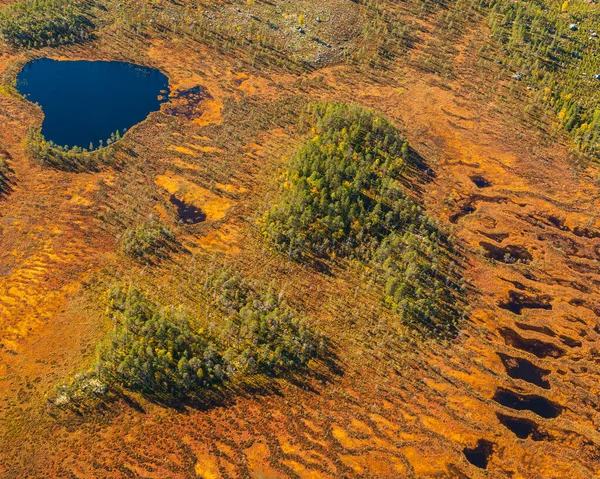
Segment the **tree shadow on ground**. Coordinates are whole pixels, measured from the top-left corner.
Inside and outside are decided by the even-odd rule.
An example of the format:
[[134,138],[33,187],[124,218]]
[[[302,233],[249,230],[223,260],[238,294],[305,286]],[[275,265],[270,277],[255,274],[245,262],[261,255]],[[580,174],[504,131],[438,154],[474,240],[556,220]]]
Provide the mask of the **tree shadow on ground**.
[[286,389],[290,386],[306,391],[312,394],[320,394],[318,386],[331,383],[345,374],[339,358],[329,344],[324,354],[319,358],[312,361],[310,367],[278,374],[271,374],[261,373],[243,376],[226,381],[214,388],[197,390],[182,396],[171,396],[167,394],[155,394],[141,393],[145,400],[155,404],[182,412],[189,410],[207,411],[217,407],[229,407],[241,400],[256,397],[269,397],[274,396],[283,397],[286,393]]
[[7,151],[0,150],[0,199],[1,199],[9,195],[13,190],[15,182],[14,171],[8,162],[13,159]]
[[311,361],[310,367],[282,374],[255,374],[227,380],[217,386],[198,390],[179,395],[159,394],[141,391],[131,391],[120,385],[111,385],[103,395],[81,397],[63,405],[57,405],[55,401],[49,398],[46,405],[46,413],[58,422],[70,428],[75,428],[85,423],[109,423],[127,408],[141,414],[147,413],[143,402],[174,410],[180,413],[186,413],[192,411],[208,411],[218,407],[231,407],[240,401],[258,397],[283,397],[288,394],[290,387],[300,389],[311,394],[320,394],[319,385],[329,384],[345,374],[339,358],[329,344],[321,358]]

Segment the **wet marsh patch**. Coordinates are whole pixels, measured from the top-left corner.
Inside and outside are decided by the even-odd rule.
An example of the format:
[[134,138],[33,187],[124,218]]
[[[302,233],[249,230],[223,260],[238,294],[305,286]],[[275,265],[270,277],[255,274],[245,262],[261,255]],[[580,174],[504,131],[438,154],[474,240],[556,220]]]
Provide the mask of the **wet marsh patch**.
[[475,185],[479,188],[486,188],[492,186],[491,182],[484,177],[480,175],[474,175],[470,177],[470,178]]
[[484,255],[489,258],[503,263],[510,264],[518,262],[527,264],[532,261],[533,257],[525,247],[518,245],[508,245],[504,247],[500,247],[488,242],[483,241],[479,244],[484,251]]
[[553,308],[551,303],[552,297],[548,295],[543,295],[533,296],[513,290],[509,290],[508,299],[502,301],[497,305],[502,309],[507,310],[517,315],[522,315],[523,309],[535,309],[552,310]]
[[479,233],[488,238],[498,243],[501,243],[506,239],[510,237],[510,233],[497,233],[481,231],[480,229]]
[[223,219],[234,204],[232,200],[218,195],[207,189],[201,187],[183,177],[166,172],[164,175],[158,175],[155,179],[155,184],[167,191],[170,199],[175,198],[177,202],[183,203],[191,215],[192,207],[195,212],[203,212],[206,221],[218,221]]
[[542,326],[532,325],[525,323],[519,322],[514,323],[519,329],[527,331],[534,331],[545,335],[551,337],[556,337],[556,333],[551,329],[547,326]]
[[473,203],[469,201],[460,206],[459,210],[451,215],[450,215],[449,219],[451,223],[456,224],[462,218],[475,212],[476,208]]
[[206,214],[199,208],[193,205],[188,204],[181,200],[177,198],[176,194],[172,194],[169,201],[177,208],[179,219],[183,222],[187,224],[196,224],[202,222],[206,220]]
[[541,429],[537,423],[529,419],[520,417],[506,415],[498,412],[496,414],[499,422],[521,439],[525,439],[530,438],[534,441],[539,441],[548,439],[549,437],[547,433]]
[[201,116],[204,111],[203,103],[207,100],[212,100],[214,99],[206,87],[199,85],[186,89],[180,90],[171,95],[169,105],[165,108],[165,112],[171,115],[180,116],[188,120],[192,120]]

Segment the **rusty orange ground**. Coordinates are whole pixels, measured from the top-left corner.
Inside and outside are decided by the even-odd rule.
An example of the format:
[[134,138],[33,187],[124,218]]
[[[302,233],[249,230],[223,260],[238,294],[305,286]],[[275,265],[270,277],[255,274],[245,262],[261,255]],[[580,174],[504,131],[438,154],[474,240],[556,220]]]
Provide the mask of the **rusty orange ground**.
[[[81,286],[104,269],[119,269],[116,239],[96,215],[98,183],[118,184],[120,171],[108,169],[100,173],[67,173],[42,168],[28,159],[22,143],[28,127],[41,120],[37,109],[9,95],[0,95],[0,141],[9,153],[17,180],[13,193],[0,203],[0,478],[222,478],[460,477],[565,478],[600,478],[600,272],[599,170],[595,165],[575,162],[559,137],[550,142],[546,133],[523,126],[509,112],[520,104],[505,104],[475,93],[472,86],[487,79],[472,70],[477,42],[466,43],[454,62],[457,79],[447,80],[418,71],[400,58],[393,66],[394,81],[384,85],[370,82],[347,66],[328,67],[309,76],[323,76],[324,87],[307,87],[314,98],[352,100],[380,110],[398,124],[416,150],[431,163],[436,179],[422,187],[427,210],[453,230],[467,257],[466,275],[472,285],[470,318],[455,341],[390,348],[368,344],[368,325],[354,323],[351,311],[362,308],[349,292],[352,281],[342,274],[330,279],[290,266],[290,283],[309,296],[312,312],[326,332],[334,337],[344,375],[333,375],[328,382],[312,381],[310,389],[281,382],[271,394],[238,396],[229,404],[204,410],[189,408],[181,412],[145,401],[85,417],[56,421],[46,413],[44,397],[53,386],[87,365],[106,328],[100,309],[91,305]],[[250,97],[260,102],[294,92],[297,78],[290,74],[261,74],[238,71],[233,60],[177,40],[142,43],[131,59],[163,68],[175,89],[202,84],[213,95],[194,120],[152,147],[154,176],[147,186],[159,196],[177,193],[209,209],[216,226],[187,233],[188,247],[197,251],[220,251],[249,268],[265,253],[248,239],[247,225],[267,186],[251,172],[221,181],[209,191],[196,175],[209,162],[223,162],[226,154],[205,131],[222,120],[225,101]],[[499,388],[545,397],[564,408],[558,417],[549,419],[503,406],[491,399]],[[277,163],[290,140],[286,132],[275,130],[254,137],[245,147],[246,160],[257,168]],[[509,376],[499,354],[528,360],[547,371],[548,390]],[[501,423],[497,414],[522,418],[539,431],[541,440],[519,439]],[[474,447],[481,438],[494,444],[486,471],[467,462],[462,449]],[[90,51],[79,47],[59,52],[65,58],[112,58],[110,42],[102,40]],[[529,265],[509,264],[488,258],[496,251],[515,247],[532,255]],[[526,307],[517,314],[505,308],[510,296],[525,295],[533,307],[545,302],[547,309]],[[17,56],[0,52],[0,71],[4,71]],[[167,284],[172,263],[153,275]],[[155,210],[166,222],[173,219],[158,201]],[[150,119],[149,132],[162,131],[160,122]],[[484,178],[490,186],[478,188],[472,177]],[[273,267],[258,261],[254,267]]]

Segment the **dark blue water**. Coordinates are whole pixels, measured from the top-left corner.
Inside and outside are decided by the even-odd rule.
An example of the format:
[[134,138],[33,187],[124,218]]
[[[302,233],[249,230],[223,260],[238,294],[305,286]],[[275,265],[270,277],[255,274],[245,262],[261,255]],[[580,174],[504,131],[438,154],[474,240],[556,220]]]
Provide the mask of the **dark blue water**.
[[47,59],[38,59],[27,63],[17,77],[17,90],[28,99],[40,105],[45,115],[42,127],[42,133],[47,140],[62,146],[89,148],[91,142],[96,149],[102,139],[105,146],[107,139],[118,130],[122,133],[147,117],[150,112],[159,110],[164,99],[158,99],[168,88],[168,78],[158,70],[122,62],[90,61],[58,61]]

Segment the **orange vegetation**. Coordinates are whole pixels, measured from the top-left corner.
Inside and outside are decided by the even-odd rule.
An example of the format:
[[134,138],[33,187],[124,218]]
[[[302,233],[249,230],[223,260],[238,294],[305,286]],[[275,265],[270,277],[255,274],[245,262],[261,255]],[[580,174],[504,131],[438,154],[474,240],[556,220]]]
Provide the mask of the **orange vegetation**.
[[[295,140],[293,133],[276,126],[249,133],[233,146],[220,141],[227,102],[253,101],[256,111],[295,90],[297,76],[288,73],[239,71],[238,62],[204,47],[179,40],[145,43],[137,38],[117,55],[110,36],[103,36],[87,51],[85,45],[43,53],[51,56],[117,58],[158,66],[166,72],[176,89],[205,86],[212,95],[194,120],[157,114],[125,135],[139,153],[136,168],[90,173],[67,173],[41,167],[28,158],[22,143],[29,127],[42,121],[39,109],[10,95],[0,94],[0,142],[7,151],[17,179],[13,192],[0,202],[0,477],[185,478],[496,477],[529,478],[600,477],[600,348],[600,278],[597,266],[600,253],[598,166],[574,161],[562,140],[514,121],[508,112],[519,108],[519,103],[499,104],[475,89],[488,77],[471,69],[481,35],[470,38],[454,61],[455,80],[444,80],[415,68],[414,61],[429,53],[426,43],[392,64],[387,83],[371,80],[350,65],[330,66],[304,75],[304,92],[312,98],[353,101],[382,111],[400,127],[416,151],[431,165],[436,177],[421,187],[427,211],[452,230],[465,255],[471,312],[456,340],[421,344],[375,334],[368,320],[377,300],[359,292],[360,280],[344,269],[329,275],[274,257],[255,236],[254,220],[272,192],[276,169]],[[333,340],[341,371],[296,384],[284,380],[213,407],[176,410],[134,396],[84,417],[55,418],[46,413],[44,398],[53,386],[90,364],[96,344],[109,327],[97,302],[106,278],[135,278],[159,296],[184,302],[188,296],[178,280],[195,272],[191,252],[206,266],[218,252],[253,276],[282,283],[292,303],[304,309]],[[179,227],[187,250],[151,271],[116,256],[118,223],[156,210],[165,222],[178,223],[168,203],[169,194],[198,207],[208,215],[206,224]],[[555,418],[501,405],[502,390],[541,398],[561,411]],[[462,450],[475,448],[481,439],[493,444],[486,472],[469,462]],[[534,365],[547,388],[523,379],[515,366],[523,359]],[[528,438],[519,438],[506,426],[512,419],[531,431]],[[20,55],[0,50],[0,75]]]

